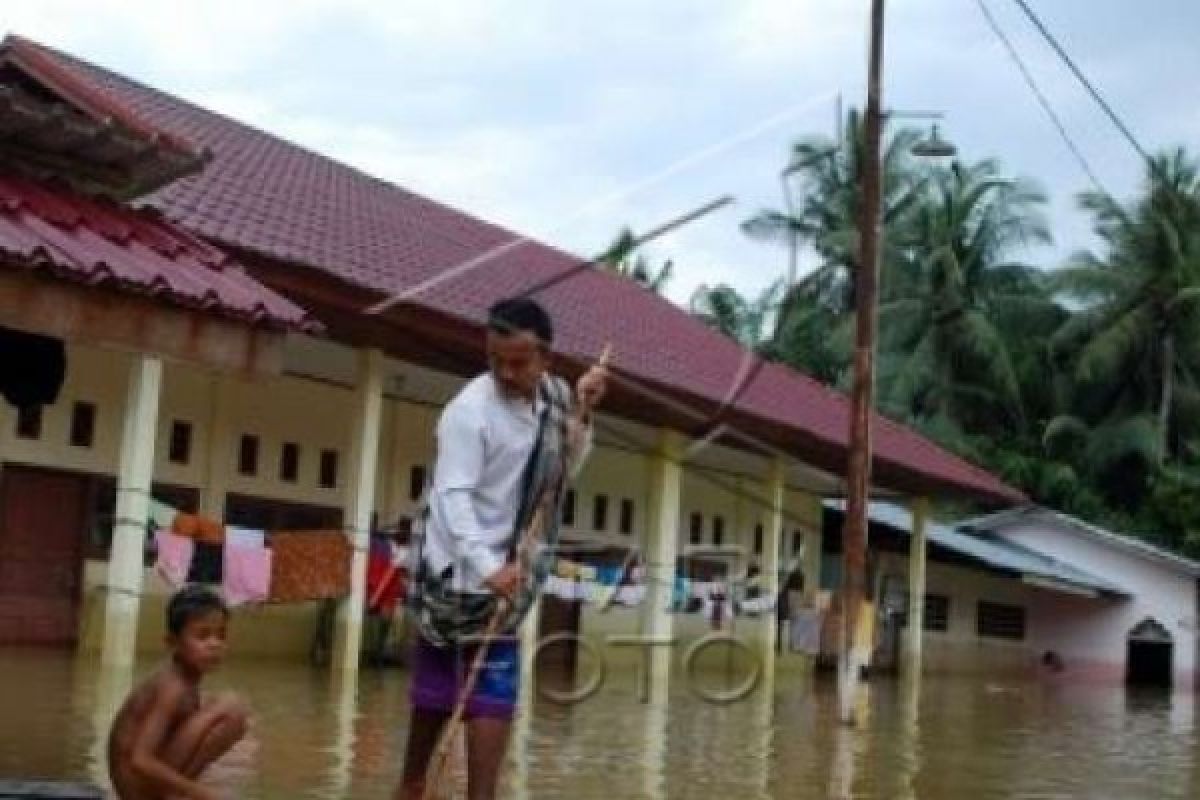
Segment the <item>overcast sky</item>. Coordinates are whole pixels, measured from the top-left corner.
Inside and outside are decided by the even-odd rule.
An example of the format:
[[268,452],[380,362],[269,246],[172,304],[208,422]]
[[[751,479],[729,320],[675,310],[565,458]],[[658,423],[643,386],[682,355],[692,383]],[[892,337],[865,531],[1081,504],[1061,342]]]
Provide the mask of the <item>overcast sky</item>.
[[[624,223],[643,230],[727,192],[738,203],[659,242],[650,252],[677,265],[668,294],[681,302],[700,284],[725,282],[755,292],[783,274],[786,256],[782,249],[745,240],[737,224],[760,207],[782,205],[778,176],[791,141],[804,134],[833,132],[836,95],[859,106],[864,93],[867,0],[512,0],[442,0],[423,2],[328,0],[165,2],[158,0],[42,0],[3,3],[1,25],[283,136],[428,196],[586,256],[601,250]],[[1088,240],[1088,221],[1074,210],[1074,195],[1088,183],[981,16],[974,0],[890,0],[887,30],[885,104],[896,109],[937,109],[946,113],[943,129],[967,159],[997,156],[1011,172],[1038,179],[1050,195],[1056,246],[1028,254],[1031,262],[1051,267]],[[1184,143],[1200,154],[1200,2],[1193,0],[1031,0],[1032,5],[1150,149]],[[1104,184],[1119,196],[1134,191],[1141,173],[1135,155],[1008,0],[986,0],[1029,64]]]

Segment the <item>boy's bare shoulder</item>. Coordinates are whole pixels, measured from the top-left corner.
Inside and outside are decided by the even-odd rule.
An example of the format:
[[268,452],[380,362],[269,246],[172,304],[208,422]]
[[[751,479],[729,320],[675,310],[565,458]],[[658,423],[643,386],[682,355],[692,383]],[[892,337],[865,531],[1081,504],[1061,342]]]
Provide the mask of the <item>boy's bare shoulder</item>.
[[196,695],[195,687],[190,684],[170,665],[166,665],[145,678],[134,690],[125,704],[127,710],[137,717],[143,716],[153,708],[159,706],[165,706],[175,709],[186,707]]

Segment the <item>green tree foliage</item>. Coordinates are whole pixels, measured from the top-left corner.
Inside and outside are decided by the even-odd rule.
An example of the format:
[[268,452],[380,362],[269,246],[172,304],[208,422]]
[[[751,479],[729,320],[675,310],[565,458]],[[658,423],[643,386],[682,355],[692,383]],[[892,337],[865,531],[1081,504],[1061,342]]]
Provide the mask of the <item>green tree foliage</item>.
[[1179,149],[1150,161],[1141,195],[1126,205],[1098,191],[1081,194],[1080,205],[1091,213],[1102,252],[1081,252],[1053,276],[1057,287],[1080,307],[1056,334],[1052,342],[1056,364],[1068,379],[1061,417],[1047,432],[1048,444],[1055,449],[1069,448],[1083,455],[1093,478],[1115,503],[1130,505],[1141,502],[1159,470],[1195,461],[1200,424],[1200,166]]
[[645,256],[637,252],[637,242],[632,230],[627,227],[622,229],[612,243],[597,259],[601,268],[613,274],[630,279],[656,293],[660,293],[671,276],[673,265],[669,260],[657,268],[652,267]]
[[[1148,163],[1139,195],[1124,203],[1097,191],[1080,194],[1079,203],[1092,217],[1099,248],[1079,253],[1058,269],[1037,269],[1021,260],[1050,239],[1043,193],[1029,181],[1009,177],[995,160],[946,164],[920,164],[908,154],[916,134],[899,130],[886,143],[884,194],[885,235],[881,287],[877,402],[881,411],[993,470],[1039,502],[1200,558],[1200,164],[1182,148],[1161,154]],[[787,210],[763,210],[742,224],[747,236],[804,250],[814,267],[789,290],[779,284],[750,301],[728,286],[700,289],[692,299],[692,313],[743,344],[831,384],[847,387],[859,223],[862,120],[852,111],[841,142],[806,137],[790,151],[787,171],[802,191]]]

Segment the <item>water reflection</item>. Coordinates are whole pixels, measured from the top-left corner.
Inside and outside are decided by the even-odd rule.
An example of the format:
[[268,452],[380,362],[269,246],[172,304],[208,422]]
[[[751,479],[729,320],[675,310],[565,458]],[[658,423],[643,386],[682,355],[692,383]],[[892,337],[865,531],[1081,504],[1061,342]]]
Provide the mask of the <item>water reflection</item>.
[[531,741],[533,734],[533,711],[527,704],[519,710],[514,721],[509,751],[510,777],[510,796],[515,800],[528,800],[532,797],[529,784],[529,777],[531,769]]
[[333,735],[330,748],[331,756],[325,797],[347,797],[352,778],[356,747],[355,723],[358,715],[357,701],[359,684],[358,675],[338,670],[332,676],[331,706]]
[[754,760],[758,775],[756,783],[758,797],[769,797],[770,777],[770,769],[774,754],[776,673],[773,668],[765,671],[758,689],[749,701],[755,710],[754,718],[759,738],[758,750],[760,757]]
[[102,660],[98,666],[89,664],[89,658],[80,658],[76,665],[76,675],[74,697],[75,713],[80,718],[91,717],[90,735],[86,746],[89,777],[94,784],[109,789],[107,769],[107,743],[108,733],[120,707],[129,693],[133,683],[134,669],[132,664],[121,665]]
[[864,681],[854,693],[854,725],[839,723],[832,726],[834,748],[831,764],[829,787],[829,797],[833,800],[851,800],[855,797],[854,788],[859,763],[865,761],[865,754],[870,742],[871,711],[867,685]]
[[[571,707],[538,700],[514,727],[506,796],[530,800],[571,796],[572,800],[695,797],[916,800],[986,800],[1077,797],[1193,800],[1200,795],[1195,697],[1130,695],[1114,690],[927,679],[923,687],[879,679],[871,685],[868,726],[853,730],[838,724],[834,681],[782,672],[742,702],[723,705],[701,702],[675,679],[669,703],[642,704],[632,676],[615,675],[595,698]],[[285,663],[234,663],[214,677],[212,689],[234,688],[249,698],[255,709],[254,731],[258,747],[242,800],[387,798],[396,778],[408,719],[405,675],[396,671],[363,671],[356,683],[336,680],[326,671]],[[104,744],[109,722],[133,681],[153,665],[114,670],[67,654],[6,651],[0,657],[0,778],[41,777],[104,782]]]
[[921,681],[918,676],[906,675],[898,681],[899,720],[898,722],[896,783],[890,796],[900,800],[916,800],[915,779],[920,770],[920,724],[919,720],[921,688]]
[[643,740],[644,759],[642,764],[643,784],[642,796],[648,800],[660,800],[667,796],[666,773],[666,760],[668,732],[668,702],[664,699],[658,700],[652,698],[644,705]]

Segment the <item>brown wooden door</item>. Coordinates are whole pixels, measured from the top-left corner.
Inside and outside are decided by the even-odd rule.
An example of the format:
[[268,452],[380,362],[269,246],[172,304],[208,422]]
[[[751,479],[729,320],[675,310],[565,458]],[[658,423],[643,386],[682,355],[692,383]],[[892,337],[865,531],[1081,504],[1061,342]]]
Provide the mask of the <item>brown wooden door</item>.
[[76,640],[82,576],[82,554],[89,478],[80,475],[6,465],[0,473],[0,644],[70,645]]

